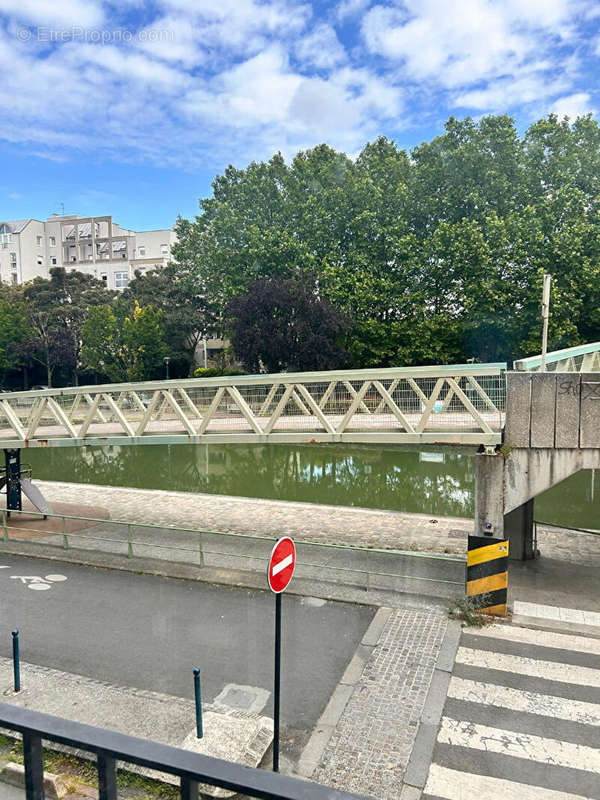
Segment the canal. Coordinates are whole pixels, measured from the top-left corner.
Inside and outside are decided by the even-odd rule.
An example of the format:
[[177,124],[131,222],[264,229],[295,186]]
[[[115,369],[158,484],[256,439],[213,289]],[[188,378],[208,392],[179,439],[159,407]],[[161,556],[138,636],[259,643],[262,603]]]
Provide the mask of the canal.
[[[33,475],[40,479],[241,496],[399,510],[442,516],[471,517],[473,512],[473,450],[450,447],[435,448],[355,445],[198,445],[31,449],[22,459],[33,467]],[[536,520],[579,528],[600,528],[600,476],[583,470],[536,499]]]

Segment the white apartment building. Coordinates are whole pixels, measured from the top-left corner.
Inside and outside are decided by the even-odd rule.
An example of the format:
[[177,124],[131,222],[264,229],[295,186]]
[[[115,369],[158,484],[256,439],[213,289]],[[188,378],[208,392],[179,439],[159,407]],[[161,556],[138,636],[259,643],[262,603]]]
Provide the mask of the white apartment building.
[[0,280],[18,285],[39,276],[48,279],[51,267],[60,266],[89,274],[105,282],[108,289],[124,289],[137,271],[144,272],[165,267],[170,257],[172,246],[177,238],[171,229],[134,232],[116,225],[111,216],[93,217],[53,215],[44,221],[34,219],[0,222]]

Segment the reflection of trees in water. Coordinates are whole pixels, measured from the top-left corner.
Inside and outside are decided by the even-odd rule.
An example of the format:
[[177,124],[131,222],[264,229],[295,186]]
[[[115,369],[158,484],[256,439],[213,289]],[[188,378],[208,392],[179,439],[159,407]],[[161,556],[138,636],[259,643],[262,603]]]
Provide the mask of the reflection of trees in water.
[[308,445],[150,446],[139,447],[63,448],[32,452],[34,475],[41,478],[103,484],[202,492],[396,509],[443,515],[469,516],[472,512],[472,458],[464,452],[445,450],[443,462],[421,461],[417,450],[403,450],[393,447]]

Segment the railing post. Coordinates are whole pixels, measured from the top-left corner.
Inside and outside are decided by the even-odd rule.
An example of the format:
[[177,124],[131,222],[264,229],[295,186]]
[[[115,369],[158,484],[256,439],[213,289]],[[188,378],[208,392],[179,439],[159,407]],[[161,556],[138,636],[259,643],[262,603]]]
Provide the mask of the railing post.
[[200,567],[204,567],[205,565],[203,549],[202,534],[199,534],[198,538],[199,552],[199,565]]
[[198,796],[198,783],[187,777],[183,776],[181,778],[180,794],[181,800],[197,800]]
[[23,748],[25,772],[25,778],[26,800],[44,800],[44,794],[42,746],[42,741],[41,736],[27,732],[23,732]]
[[117,800],[116,760],[112,757],[103,753],[98,753],[97,760],[98,779],[99,791],[99,800]]
[[366,591],[369,592],[370,588],[370,582],[369,561],[369,551],[367,548],[366,553]]
[[62,531],[63,545],[63,549],[68,549],[69,547],[67,535],[66,530],[66,519],[63,515],[62,520]]
[[19,640],[19,633],[18,629],[12,630],[13,644],[13,664],[14,686],[15,693],[20,691],[20,663]]
[[133,546],[131,532],[131,524],[127,524],[128,538],[128,551],[127,556],[128,558],[132,558],[134,554],[133,551]]
[[7,521],[7,513],[4,509],[2,513],[3,537],[4,541],[9,541],[9,537]]
[[200,675],[200,669],[196,667],[193,671],[194,677],[195,702],[196,710],[196,720],[197,738],[199,739],[203,738],[203,729],[202,706],[201,692]]

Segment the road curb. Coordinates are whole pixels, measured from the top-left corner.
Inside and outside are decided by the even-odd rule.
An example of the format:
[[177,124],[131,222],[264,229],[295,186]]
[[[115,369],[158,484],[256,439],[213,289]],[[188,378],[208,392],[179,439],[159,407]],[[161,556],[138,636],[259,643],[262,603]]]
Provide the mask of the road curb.
[[425,786],[446,698],[451,675],[461,634],[461,626],[458,621],[449,620],[444,636],[421,717],[420,723],[404,778],[405,791],[401,797],[418,799]]
[[305,778],[311,778],[319,763],[327,745],[352,694],[363,673],[364,668],[381,637],[382,632],[394,609],[389,607],[380,607],[376,613],[331,697],[298,761],[295,774]]
[[[44,792],[44,796],[50,800],[60,800],[69,794],[69,790],[60,776],[48,772],[44,772],[43,782]],[[13,762],[8,762],[0,772],[0,781],[19,788],[25,789],[25,769],[23,765]]]
[[[150,575],[158,577],[261,591],[267,591],[266,579],[260,573],[216,567],[199,567],[195,565],[140,557],[132,559],[120,555],[73,548],[67,550],[23,541],[0,541],[0,553],[87,567]],[[377,589],[366,590],[360,586],[340,583],[336,584],[325,581],[296,577],[286,592],[299,596],[315,596],[326,600],[378,607],[397,607],[419,609],[428,608],[438,610],[447,606],[448,600],[441,597],[395,592],[391,590]]]

